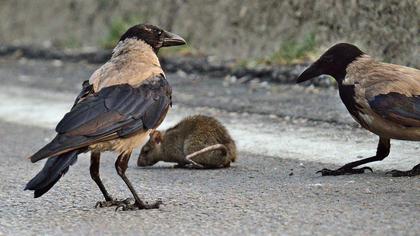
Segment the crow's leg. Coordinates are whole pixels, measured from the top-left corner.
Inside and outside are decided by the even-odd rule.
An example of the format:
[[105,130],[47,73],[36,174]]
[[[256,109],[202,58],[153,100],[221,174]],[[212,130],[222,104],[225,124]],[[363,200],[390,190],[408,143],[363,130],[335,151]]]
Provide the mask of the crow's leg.
[[124,210],[146,209],[157,209],[162,202],[161,201],[157,201],[152,204],[148,204],[147,202],[143,202],[140,198],[129,180],[126,176],[125,173],[128,166],[128,162],[130,158],[131,154],[131,151],[130,153],[120,154],[116,162],[115,163],[115,167],[119,176],[123,179],[127,186],[130,190],[135,200],[134,204],[124,204],[116,208],[118,209],[120,207]]
[[121,201],[113,199],[107,191],[103,184],[99,174],[100,158],[100,152],[92,152],[91,154],[91,158],[90,173],[91,177],[95,182],[97,184],[105,199],[105,201],[100,201],[96,203],[95,207],[103,207],[118,206],[122,204],[126,204],[129,203],[130,199],[122,200]]
[[419,164],[415,166],[414,165],[413,169],[407,171],[393,170],[387,173],[388,174],[390,174],[394,177],[401,177],[406,176],[411,177],[415,176],[420,175],[420,164]]
[[114,200],[112,198],[107,191],[103,184],[99,174],[100,157],[100,153],[98,152],[92,152],[91,154],[91,158],[90,173],[91,177],[95,182],[98,186],[104,197],[106,201],[110,201]]
[[317,172],[322,174],[322,176],[335,176],[349,174],[360,174],[364,173],[365,170],[369,170],[371,171],[373,170],[369,167],[364,167],[356,169],[357,166],[376,161],[380,161],[382,160],[389,155],[390,149],[390,139],[380,137],[378,144],[376,155],[374,156],[357,161],[351,162],[335,170],[331,170],[325,168]]

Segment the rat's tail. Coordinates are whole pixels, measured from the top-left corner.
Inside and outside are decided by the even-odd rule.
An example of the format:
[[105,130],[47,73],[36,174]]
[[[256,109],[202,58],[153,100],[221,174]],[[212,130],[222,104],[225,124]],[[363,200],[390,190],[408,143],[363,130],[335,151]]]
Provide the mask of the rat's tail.
[[[236,158],[236,154],[236,149],[233,151],[235,156],[233,159],[232,156],[232,152],[226,145],[222,144],[216,144],[204,148],[200,150],[190,154],[185,158],[191,160],[196,156],[195,160],[197,163],[202,165],[205,167],[213,168],[224,167],[228,167],[230,166],[230,162]],[[210,152],[216,151],[220,150],[219,154],[214,153],[202,156],[200,157],[202,158],[197,157],[199,155]]]

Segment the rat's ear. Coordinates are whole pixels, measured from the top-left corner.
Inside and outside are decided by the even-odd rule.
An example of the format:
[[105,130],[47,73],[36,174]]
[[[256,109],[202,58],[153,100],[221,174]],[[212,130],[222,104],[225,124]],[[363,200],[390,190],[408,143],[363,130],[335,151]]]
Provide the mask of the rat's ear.
[[150,139],[155,143],[158,144],[162,142],[162,135],[160,131],[157,131],[156,130],[152,131],[149,135],[150,135]]

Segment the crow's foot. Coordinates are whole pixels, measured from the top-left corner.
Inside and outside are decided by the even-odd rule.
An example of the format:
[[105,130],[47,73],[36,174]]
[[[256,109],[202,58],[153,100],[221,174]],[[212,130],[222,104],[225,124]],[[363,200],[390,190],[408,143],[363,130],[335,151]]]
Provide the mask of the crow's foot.
[[116,212],[119,208],[120,209],[123,211],[137,210],[158,209],[162,202],[163,201],[159,200],[151,204],[145,203],[140,203],[136,202],[132,204],[122,204],[118,206],[117,205]]
[[115,206],[120,206],[129,204],[135,200],[131,198],[128,198],[124,200],[114,200],[102,201],[98,201],[95,206],[95,208],[101,207],[100,208]]
[[415,176],[420,175],[420,164],[419,164],[415,166],[414,165],[413,169],[407,171],[393,170],[386,173],[392,175],[394,177],[411,177]]
[[412,169],[414,170],[405,171],[395,170],[390,171],[385,174],[387,174],[391,175],[393,177],[411,177],[420,175],[420,169],[416,170]]
[[356,169],[352,168],[345,168],[341,167],[340,169],[334,170],[327,169],[325,168],[321,170],[316,172],[317,173],[321,173],[323,177],[324,176],[336,176],[340,175],[357,174],[361,174],[365,173],[365,170],[368,170],[372,172],[374,171],[369,167],[364,167]]

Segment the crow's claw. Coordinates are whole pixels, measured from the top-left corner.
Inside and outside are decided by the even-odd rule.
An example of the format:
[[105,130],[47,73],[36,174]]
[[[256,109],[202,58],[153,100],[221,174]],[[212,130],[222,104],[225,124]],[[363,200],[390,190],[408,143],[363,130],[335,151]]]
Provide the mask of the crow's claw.
[[420,175],[420,172],[416,172],[412,170],[406,171],[394,170],[392,170],[390,171],[385,174],[390,175],[393,177],[412,177],[418,175]]
[[415,166],[410,170],[406,171],[394,170],[388,172],[385,174],[389,174],[393,176],[394,177],[405,177],[403,176],[411,177],[415,176],[420,175],[420,164],[419,164]]
[[103,201],[98,201],[95,206],[95,208],[101,207],[100,208],[115,206],[119,206],[123,204],[128,204],[134,200],[132,198],[128,198],[124,200],[119,200]]
[[368,170],[372,172],[374,171],[369,167],[363,167],[361,168],[356,169],[352,168],[340,168],[336,170],[327,169],[325,168],[321,170],[316,172],[317,173],[321,173],[323,177],[324,176],[334,176],[350,174],[361,174],[365,173],[365,170]]
[[141,204],[137,202],[136,202],[132,204],[121,204],[116,207],[115,211],[119,210],[120,209],[123,211],[135,210],[150,209],[158,209],[162,202],[163,201],[159,200],[151,204],[145,203]]
[[396,170],[392,170],[388,172],[386,172],[386,175],[391,175],[393,177],[398,177],[409,176],[410,172],[409,174],[410,171],[404,171]]

